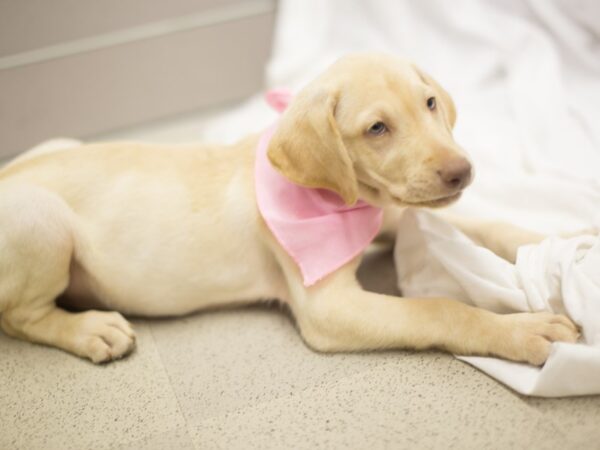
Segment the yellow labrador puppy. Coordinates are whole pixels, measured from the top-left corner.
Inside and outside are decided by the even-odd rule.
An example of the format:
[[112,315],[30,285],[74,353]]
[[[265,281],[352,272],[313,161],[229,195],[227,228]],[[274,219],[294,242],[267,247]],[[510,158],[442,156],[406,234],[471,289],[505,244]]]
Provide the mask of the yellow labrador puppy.
[[[145,316],[174,316],[221,305],[277,299],[289,305],[306,344],[319,351],[330,352],[393,348],[440,348],[459,354],[493,355],[540,365],[546,360],[552,341],[576,341],[577,329],[566,317],[546,313],[499,315],[444,298],[398,298],[364,291],[354,277],[360,258],[356,258],[311,287],[305,287],[297,266],[273,237],[257,210],[253,177],[257,135],[230,146],[169,146],[123,143],[90,144],[68,149],[25,154],[0,170],[0,307],[2,329],[10,336],[58,347],[98,363],[121,358],[134,348],[134,332],[120,313]],[[382,55],[355,55],[341,59],[299,93],[283,116],[268,148],[269,161],[293,183],[332,190],[352,205],[358,198],[385,208],[383,232],[394,229],[394,219],[404,206],[442,207],[458,199],[471,177],[471,166],[451,136],[456,113],[451,98],[436,82],[406,61]],[[511,241],[493,240],[489,246],[510,259],[518,245],[539,237],[510,229],[503,234]],[[62,295],[71,304],[88,311],[75,313],[56,307],[56,298]],[[486,242],[485,234],[471,226],[470,232]]]

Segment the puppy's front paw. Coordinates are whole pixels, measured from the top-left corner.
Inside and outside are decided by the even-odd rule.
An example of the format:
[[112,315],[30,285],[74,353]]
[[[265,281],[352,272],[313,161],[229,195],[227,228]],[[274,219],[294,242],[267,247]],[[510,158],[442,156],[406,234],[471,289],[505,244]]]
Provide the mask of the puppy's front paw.
[[80,336],[77,337],[81,356],[87,357],[95,363],[102,363],[121,358],[131,352],[135,346],[135,335],[129,323],[125,320],[121,314],[114,312],[90,311],[83,313],[78,329]]
[[499,344],[501,355],[512,360],[526,362],[538,366],[544,364],[550,353],[552,342],[560,341],[569,342],[576,342],[579,336],[578,328],[570,319],[563,315],[559,315],[547,312],[540,312],[536,313],[520,313],[501,316],[506,328],[506,341]]

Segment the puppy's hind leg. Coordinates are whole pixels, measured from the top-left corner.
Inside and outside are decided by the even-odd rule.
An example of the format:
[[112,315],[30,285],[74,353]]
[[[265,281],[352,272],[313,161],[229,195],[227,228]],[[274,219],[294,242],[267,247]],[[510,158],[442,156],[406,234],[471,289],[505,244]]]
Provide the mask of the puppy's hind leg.
[[33,342],[54,346],[99,363],[122,357],[133,349],[135,340],[130,326],[121,315],[115,312],[90,311],[74,314],[56,307],[55,300],[68,286],[70,265],[76,244],[75,215],[61,198],[50,192],[34,186],[12,184],[8,182],[0,186],[0,314],[0,325],[8,335]]

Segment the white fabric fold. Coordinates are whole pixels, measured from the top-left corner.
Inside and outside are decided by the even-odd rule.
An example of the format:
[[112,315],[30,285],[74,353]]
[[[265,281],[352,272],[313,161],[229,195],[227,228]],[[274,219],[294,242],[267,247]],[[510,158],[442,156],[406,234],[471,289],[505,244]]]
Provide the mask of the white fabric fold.
[[540,368],[490,357],[459,357],[523,394],[541,396],[559,396],[600,394],[600,240],[597,236],[587,235],[567,239],[549,238],[539,244],[523,246],[519,249],[516,264],[511,264],[487,249],[477,245],[459,231],[434,214],[426,211],[408,210],[400,222],[395,251],[395,258],[400,288],[406,297],[450,297],[472,305],[500,313],[546,311],[568,315],[582,329],[582,338],[580,343],[554,343],[551,355],[545,365]]

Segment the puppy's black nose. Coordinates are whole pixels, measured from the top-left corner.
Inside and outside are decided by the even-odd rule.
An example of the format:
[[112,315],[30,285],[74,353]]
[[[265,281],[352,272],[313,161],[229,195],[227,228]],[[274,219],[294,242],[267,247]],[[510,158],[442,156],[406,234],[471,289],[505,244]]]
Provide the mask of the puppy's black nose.
[[470,162],[465,158],[456,158],[446,162],[442,169],[438,170],[437,172],[445,187],[455,190],[456,189],[460,189],[468,185],[471,179],[472,169]]

